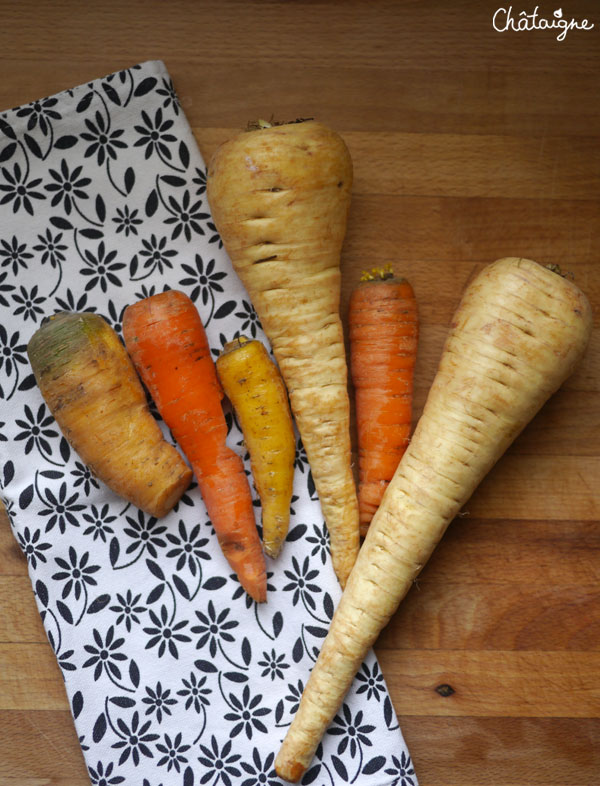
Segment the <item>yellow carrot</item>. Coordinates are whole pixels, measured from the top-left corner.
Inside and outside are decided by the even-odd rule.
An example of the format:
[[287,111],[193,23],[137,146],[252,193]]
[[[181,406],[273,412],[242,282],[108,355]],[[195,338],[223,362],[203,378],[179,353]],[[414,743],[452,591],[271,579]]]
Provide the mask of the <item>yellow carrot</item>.
[[271,345],[285,382],[330,535],[333,564],[340,583],[344,586],[359,549],[358,505],[351,463],[346,357],[340,313],[340,255],[346,227],[352,180],[351,156],[340,136],[319,122],[307,121],[258,128],[241,134],[220,147],[209,165],[207,192],[213,217],[234,266],[247,290]]
[[592,324],[591,309],[585,296],[572,282],[530,260],[507,257],[487,267],[469,284],[452,322],[439,367],[418,426],[375,515],[294,718],[274,764],[280,777],[297,782],[308,766],[320,740],[348,690],[365,655],[402,600],[450,523],[486,474],[549,397],[571,373],[588,343]]
[[224,391],[235,409],[250,457],[253,478],[262,506],[262,538],[265,552],[274,559],[279,553],[288,532],[293,482],[295,451],[295,438],[287,394],[281,375],[262,343],[242,336],[226,344],[216,363],[218,375]]
[[145,394],[129,356],[114,330],[99,315],[87,313],[60,313],[46,319],[29,341],[27,351],[40,390],[50,410],[67,439],[86,465],[108,486],[119,495],[153,516],[162,517],[176,504],[190,483],[193,474],[176,449],[164,440],[161,430],[148,408]]

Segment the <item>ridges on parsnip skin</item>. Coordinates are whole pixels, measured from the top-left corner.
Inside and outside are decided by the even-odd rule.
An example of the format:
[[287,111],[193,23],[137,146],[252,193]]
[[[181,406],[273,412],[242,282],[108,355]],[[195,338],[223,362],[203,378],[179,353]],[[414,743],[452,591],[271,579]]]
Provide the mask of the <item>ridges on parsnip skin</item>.
[[159,427],[148,407],[144,391],[130,359],[114,330],[97,313],[64,313],[47,318],[29,341],[27,352],[39,387],[48,407],[71,446],[93,473],[117,494],[152,516],[161,517],[167,514],[178,501],[191,482],[192,472],[176,449],[165,440]]
[[295,716],[274,764],[279,775],[286,780],[298,781],[309,764],[321,738],[340,705],[364,657],[404,597],[450,523],[497,460],[545,402],[569,376],[585,350],[593,324],[588,300],[572,282],[530,260],[506,257],[485,268],[468,286],[453,320],[440,365],[414,435],[374,517]]
[[295,456],[295,439],[292,418],[289,407],[286,389],[278,369],[261,342],[241,336],[226,344],[216,363],[218,375],[224,391],[234,407],[250,457],[252,473],[262,507],[262,536],[264,551],[272,558],[278,557],[289,528]]
[[285,382],[330,535],[333,566],[343,587],[354,563],[359,547],[358,508],[351,459],[346,356],[340,315],[340,254],[345,233],[352,181],[352,161],[342,137],[318,122],[306,121],[247,131],[220,146],[209,165],[207,191],[212,215],[234,267],[245,286],[271,345]]

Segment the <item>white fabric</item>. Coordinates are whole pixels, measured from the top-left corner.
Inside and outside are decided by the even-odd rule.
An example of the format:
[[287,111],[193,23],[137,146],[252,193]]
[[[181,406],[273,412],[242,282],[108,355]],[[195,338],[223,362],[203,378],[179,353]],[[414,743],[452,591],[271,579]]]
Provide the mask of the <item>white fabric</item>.
[[[0,114],[0,435],[2,493],[16,537],[26,555],[38,607],[62,673],[92,783],[130,786],[279,785],[272,765],[341,593],[331,566],[325,527],[304,452],[298,442],[291,530],[280,558],[269,562],[268,603],[258,606],[245,595],[222,555],[195,484],[167,517],[157,521],[122,501],[92,476],[60,433],[34,382],[25,347],[44,316],[60,310],[91,310],[100,313],[120,333],[123,310],[132,301],[167,288],[183,290],[197,303],[215,356],[224,343],[241,333],[265,340],[248,297],[232,268],[210,217],[205,194],[205,166],[163,63],[148,62],[50,97]],[[370,653],[305,777],[303,783],[416,786],[417,781],[378,664]],[[231,413],[229,443],[243,455],[242,437]]]

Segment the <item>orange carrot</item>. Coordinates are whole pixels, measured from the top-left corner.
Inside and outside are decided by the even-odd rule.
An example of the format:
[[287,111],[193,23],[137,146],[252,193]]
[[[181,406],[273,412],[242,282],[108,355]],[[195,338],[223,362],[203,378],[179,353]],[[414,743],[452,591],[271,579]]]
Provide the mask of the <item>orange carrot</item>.
[[138,371],[155,402],[161,415],[190,462],[196,476],[202,496],[223,552],[244,588],[255,601],[266,601],[266,564],[256,524],[250,489],[241,458],[226,445],[227,428],[221,404],[222,393],[202,322],[194,304],[183,292],[167,291],[144,299],[127,307],[123,320],[123,333],[127,349]]
[[349,313],[351,372],[355,393],[355,399],[359,460],[359,488],[358,493],[361,535],[366,535],[369,524],[409,442],[412,412],[413,375],[416,356],[418,325],[416,301],[411,285],[404,278],[395,278],[390,266],[363,273],[360,284],[351,295]]

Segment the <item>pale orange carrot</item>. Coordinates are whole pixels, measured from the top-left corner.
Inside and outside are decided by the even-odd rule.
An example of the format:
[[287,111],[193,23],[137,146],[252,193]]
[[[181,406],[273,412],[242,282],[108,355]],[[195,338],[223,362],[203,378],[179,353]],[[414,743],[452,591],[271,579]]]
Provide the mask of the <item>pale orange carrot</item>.
[[114,329],[99,315],[89,312],[60,312],[45,319],[29,341],[27,351],[41,393],[66,438],[84,463],[113,491],[152,516],[161,517],[167,514],[179,500],[191,482],[192,472],[176,449],[164,439],[160,428],[148,407],[144,391],[129,356]]

